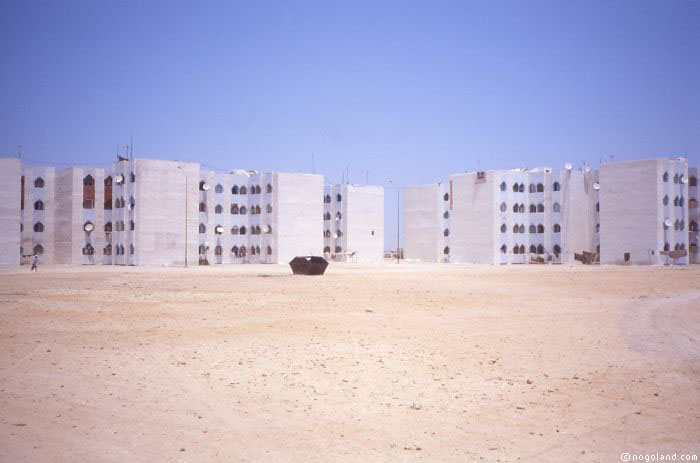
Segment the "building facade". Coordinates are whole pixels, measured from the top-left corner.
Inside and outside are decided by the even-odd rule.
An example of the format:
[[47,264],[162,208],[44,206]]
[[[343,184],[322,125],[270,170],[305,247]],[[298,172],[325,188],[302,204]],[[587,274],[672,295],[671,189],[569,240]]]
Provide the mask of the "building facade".
[[380,186],[343,184],[324,187],[323,216],[324,228],[323,233],[324,255],[327,259],[336,261],[371,262],[382,261],[384,249],[384,189]]
[[[700,262],[698,254],[698,204],[700,193],[697,185],[698,169],[689,169],[685,158],[623,162],[603,165],[599,171],[584,167],[579,170],[542,168],[474,172],[451,175],[449,183],[404,187],[404,217],[405,255],[408,260],[493,264],[511,264],[537,262],[572,263],[576,254],[595,253],[603,264],[683,264]],[[686,257],[671,258],[662,251],[686,251]]]
[[[319,175],[290,173],[245,171],[218,172],[202,169],[198,163],[141,159],[121,159],[109,168],[73,167],[63,169],[23,165],[17,158],[0,158],[0,217],[0,265],[18,265],[32,255],[38,255],[42,264],[182,265],[238,263],[285,263],[297,255],[320,255],[324,246],[324,179]],[[383,217],[357,211],[352,207],[344,209],[346,225],[342,232],[361,246],[363,259],[382,259],[371,246],[383,247]],[[354,231],[376,229],[377,241],[365,246]],[[363,196],[347,185],[338,186],[353,199],[349,204],[359,203]],[[377,192],[375,187],[361,187],[367,191]],[[366,220],[378,220],[377,223],[362,223]]]

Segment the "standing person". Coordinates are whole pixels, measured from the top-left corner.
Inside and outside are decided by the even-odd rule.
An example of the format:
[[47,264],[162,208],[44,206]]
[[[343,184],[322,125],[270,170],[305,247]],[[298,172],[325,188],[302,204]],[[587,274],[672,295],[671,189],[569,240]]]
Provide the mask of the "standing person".
[[32,261],[31,270],[29,271],[38,271],[38,256],[37,254],[33,254],[31,263]]

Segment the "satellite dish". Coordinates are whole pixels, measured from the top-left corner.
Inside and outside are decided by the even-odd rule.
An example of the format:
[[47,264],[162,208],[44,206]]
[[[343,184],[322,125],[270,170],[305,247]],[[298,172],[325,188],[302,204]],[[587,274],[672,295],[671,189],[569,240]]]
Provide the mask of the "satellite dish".
[[117,174],[114,178],[115,182],[118,184],[122,184],[124,181],[124,176],[120,174]]
[[586,172],[590,172],[591,169],[590,168],[587,164],[586,166],[584,166],[585,173]]
[[665,227],[666,228],[670,228],[671,224],[672,224],[670,219],[666,218],[663,223]]
[[202,190],[204,191],[208,191],[210,188],[210,187],[208,183],[204,183],[202,186]]
[[94,225],[90,222],[86,222],[84,225],[84,230],[89,233],[90,232],[94,230]]
[[572,164],[567,162],[564,167],[565,167],[566,170],[571,171],[573,166],[572,165]]
[[336,239],[340,236],[338,234],[337,232],[333,234],[333,238]]
[[687,184],[688,183],[688,179],[686,177],[682,176],[681,177],[681,181],[683,184]]
[[600,189],[600,184],[598,182],[594,182],[596,183],[593,183],[593,189],[597,191]]
[[130,202],[128,205],[128,209],[131,210],[134,208],[134,204]]
[[221,226],[216,226],[215,229],[215,233],[220,234],[224,233],[223,232],[223,227]]
[[264,229],[266,233],[270,233],[271,231],[271,227],[268,225],[266,225]]

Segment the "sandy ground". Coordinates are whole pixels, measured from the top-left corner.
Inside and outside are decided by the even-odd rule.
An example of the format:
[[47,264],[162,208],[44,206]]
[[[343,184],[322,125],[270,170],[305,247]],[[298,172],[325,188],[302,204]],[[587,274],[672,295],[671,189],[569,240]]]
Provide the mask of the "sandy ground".
[[333,264],[324,277],[293,277],[286,266],[235,266],[182,269],[99,267],[42,267],[37,275],[27,270],[0,270],[0,461],[107,461],[350,462],[397,461],[456,462],[485,461],[620,461],[621,452],[700,453],[700,266],[669,268],[426,265],[385,263],[381,265]]

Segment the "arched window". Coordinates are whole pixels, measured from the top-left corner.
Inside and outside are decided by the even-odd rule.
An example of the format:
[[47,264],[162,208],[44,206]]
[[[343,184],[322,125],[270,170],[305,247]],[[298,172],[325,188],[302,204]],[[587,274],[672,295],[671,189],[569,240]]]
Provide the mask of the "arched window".
[[445,219],[448,219],[450,216],[449,211],[445,211],[443,215],[444,220]]
[[200,181],[199,186],[199,190],[201,191],[205,191],[205,187],[206,183],[205,181]]
[[233,246],[231,249],[231,253],[236,257],[240,256],[239,255],[239,248],[237,246]]
[[529,227],[529,233],[536,233],[537,229],[537,227],[533,224],[532,223]]
[[38,200],[34,202],[34,209],[43,211],[44,209],[44,205],[43,201],[39,200]]
[[330,253],[331,251],[331,250],[330,246],[325,246],[323,252],[326,253]]
[[336,201],[338,202],[342,201],[342,198],[341,194],[337,194],[336,197]]
[[599,233],[600,231],[600,223],[597,223],[596,226],[596,233]]
[[331,219],[331,215],[330,212],[326,212],[325,214],[324,212],[324,220],[329,220]]
[[255,234],[261,234],[261,230],[260,226],[256,225],[255,228]]
[[34,232],[44,232],[44,227],[42,223],[40,222],[36,222],[33,227]]
[[517,244],[513,247],[513,254],[519,254],[519,248]]
[[242,257],[246,256],[247,252],[247,250],[246,246],[241,246],[241,247],[239,251],[239,256]]
[[525,233],[525,228],[524,224],[521,224],[519,227],[519,233],[521,234]]
[[500,191],[505,192],[507,188],[507,186],[505,182],[502,182],[500,185]]
[[215,214],[221,214],[223,210],[223,207],[219,204],[218,203],[215,207]]
[[129,223],[129,229],[133,231],[134,229],[135,231],[135,222],[132,220],[130,220]]
[[245,206],[241,206],[239,210],[240,215],[246,215],[247,211],[247,208]]
[[674,223],[674,230],[678,231],[679,229],[679,220],[676,219]]
[[255,208],[255,214],[259,214],[261,213],[261,209],[259,205],[256,205]]
[[91,175],[87,175],[83,180],[83,209],[94,209],[95,191],[95,184],[94,179]]
[[44,181],[41,177],[37,177],[34,182],[34,187],[37,188],[44,188],[45,183]]
[[273,209],[272,210],[272,206],[271,204],[267,204],[266,208],[267,212],[268,213],[272,213]]
[[507,252],[507,247],[504,243],[500,248],[501,254],[506,254]]
[[688,207],[691,208],[696,208],[698,205],[698,203],[696,199],[692,198],[688,201]]
[[336,215],[336,219],[338,220],[342,219],[342,214],[341,212],[337,212]]
[[247,194],[247,190],[246,186],[241,186],[239,190],[239,194],[243,195]]
[[267,246],[267,250],[266,248],[267,255],[272,255],[272,250],[271,246]]
[[525,187],[523,183],[520,183],[519,186],[519,191],[520,193],[524,193],[525,191]]
[[517,182],[513,184],[512,191],[517,193],[519,190],[519,186]]
[[693,176],[691,176],[689,180],[689,186],[693,187],[698,185],[697,177]]
[[517,224],[516,223],[513,227],[513,233],[515,234],[519,233],[519,228]]
[[[223,193],[223,186],[221,184],[217,184],[215,187],[215,193]],[[218,255],[220,255],[219,253]]]
[[257,194],[261,194],[261,189],[260,185],[256,185],[255,188],[255,193]]
[[553,212],[560,212],[560,204],[557,202],[556,201],[553,205]]
[[560,182],[554,182],[553,185],[553,191],[560,191],[561,187],[559,183]]
[[443,196],[444,201],[448,201],[449,199],[449,194],[447,193],[446,192]]
[[507,229],[507,228],[506,224],[502,224],[500,228],[501,233],[506,233]]
[[500,206],[501,213],[502,212],[506,212],[507,208],[507,206],[505,202],[502,202]]
[[235,215],[239,214],[239,208],[237,204],[232,204],[230,207],[230,213]]
[[200,222],[199,229],[199,233],[201,234],[206,233],[206,228],[205,224],[201,223]]
[[44,249],[42,245],[38,244],[33,247],[33,254],[38,255],[40,255],[44,253]]
[[668,195],[664,195],[662,202],[664,206],[670,205],[669,204],[669,197]]
[[662,177],[663,182],[668,182],[669,180],[669,176],[668,172],[664,172],[663,176]]
[[221,245],[217,245],[215,248],[215,255],[217,256],[221,256],[223,253],[223,249]]
[[327,228],[324,232],[324,237],[326,238],[330,238],[331,234],[330,230],[328,229]]
[[537,206],[535,204],[531,204],[529,209],[530,213],[534,213],[537,212]]
[[273,188],[271,184],[268,183],[266,189],[267,193],[272,193]]
[[525,254],[525,247],[522,243],[520,246],[519,252],[520,250],[520,254]]
[[104,228],[104,232],[107,233],[111,233],[112,231],[112,222],[110,221],[106,223],[105,222]]
[[541,244],[537,246],[537,254],[544,254],[544,248]]
[[450,249],[447,245],[443,250],[443,254],[448,255],[449,255],[450,251]]
[[561,247],[557,244],[553,246],[553,251],[556,257],[558,257],[561,253]]
[[[237,185],[233,185],[231,189],[231,194],[236,195],[240,194],[239,193],[239,189]],[[237,251],[237,248],[236,249]]]
[[544,185],[542,183],[538,183],[536,189],[537,187],[537,192],[544,192]]
[[443,234],[445,237],[449,236],[450,233],[448,228],[444,229]]
[[596,204],[596,212],[600,212],[600,204],[598,201]]
[[251,255],[256,255],[256,248],[255,246],[251,246]]
[[670,249],[670,245],[667,241],[664,246],[664,251],[669,251]]
[[324,197],[324,203],[331,203],[331,196],[328,194],[327,193]]
[[679,198],[677,195],[674,199],[674,206],[679,206]]
[[680,178],[678,174],[676,173],[673,178],[674,183],[677,184],[680,182]]
[[521,203],[519,206],[518,211],[520,213],[524,213],[525,211],[525,205]]
[[517,203],[513,205],[513,209],[512,207],[514,213],[518,213],[518,205]]
[[92,245],[88,243],[82,249],[82,254],[85,255],[93,255],[94,253],[94,249]]
[[239,234],[239,230],[238,226],[233,226],[231,229],[231,234],[233,235],[237,235]]
[[535,193],[537,190],[536,184],[532,183],[529,185],[529,193]]
[[540,233],[544,233],[545,229],[545,227],[541,224],[540,223],[537,227],[537,233],[542,234]]
[[553,228],[554,233],[560,233],[561,231],[561,226],[559,224],[555,224],[554,223]]
[[537,252],[537,247],[535,245],[531,245],[529,249],[529,252],[532,254],[536,254]]
[[111,176],[109,176],[104,179],[104,210],[112,210],[112,200],[113,180]]
[[689,231],[698,231],[698,223],[695,221],[691,221],[689,227]]
[[113,245],[109,244],[103,248],[103,254],[107,256],[111,256],[112,254],[112,246]]
[[679,199],[679,206],[682,207],[684,206],[684,198],[682,195]]
[[[133,183],[135,182],[136,178],[135,174],[136,173],[132,172],[130,174],[130,182]],[[130,253],[133,254],[133,251]],[[132,247],[133,249],[133,246]]]
[[544,212],[544,205],[541,203],[540,202],[537,206],[537,212]]
[[199,205],[199,212],[206,212],[207,208],[206,209],[206,204],[204,202],[200,202]]
[[245,226],[241,226],[239,230],[239,234],[242,235],[246,235],[247,231],[246,227]]
[[206,253],[206,246],[204,245],[200,245],[199,248],[199,254],[201,255],[205,255]]

